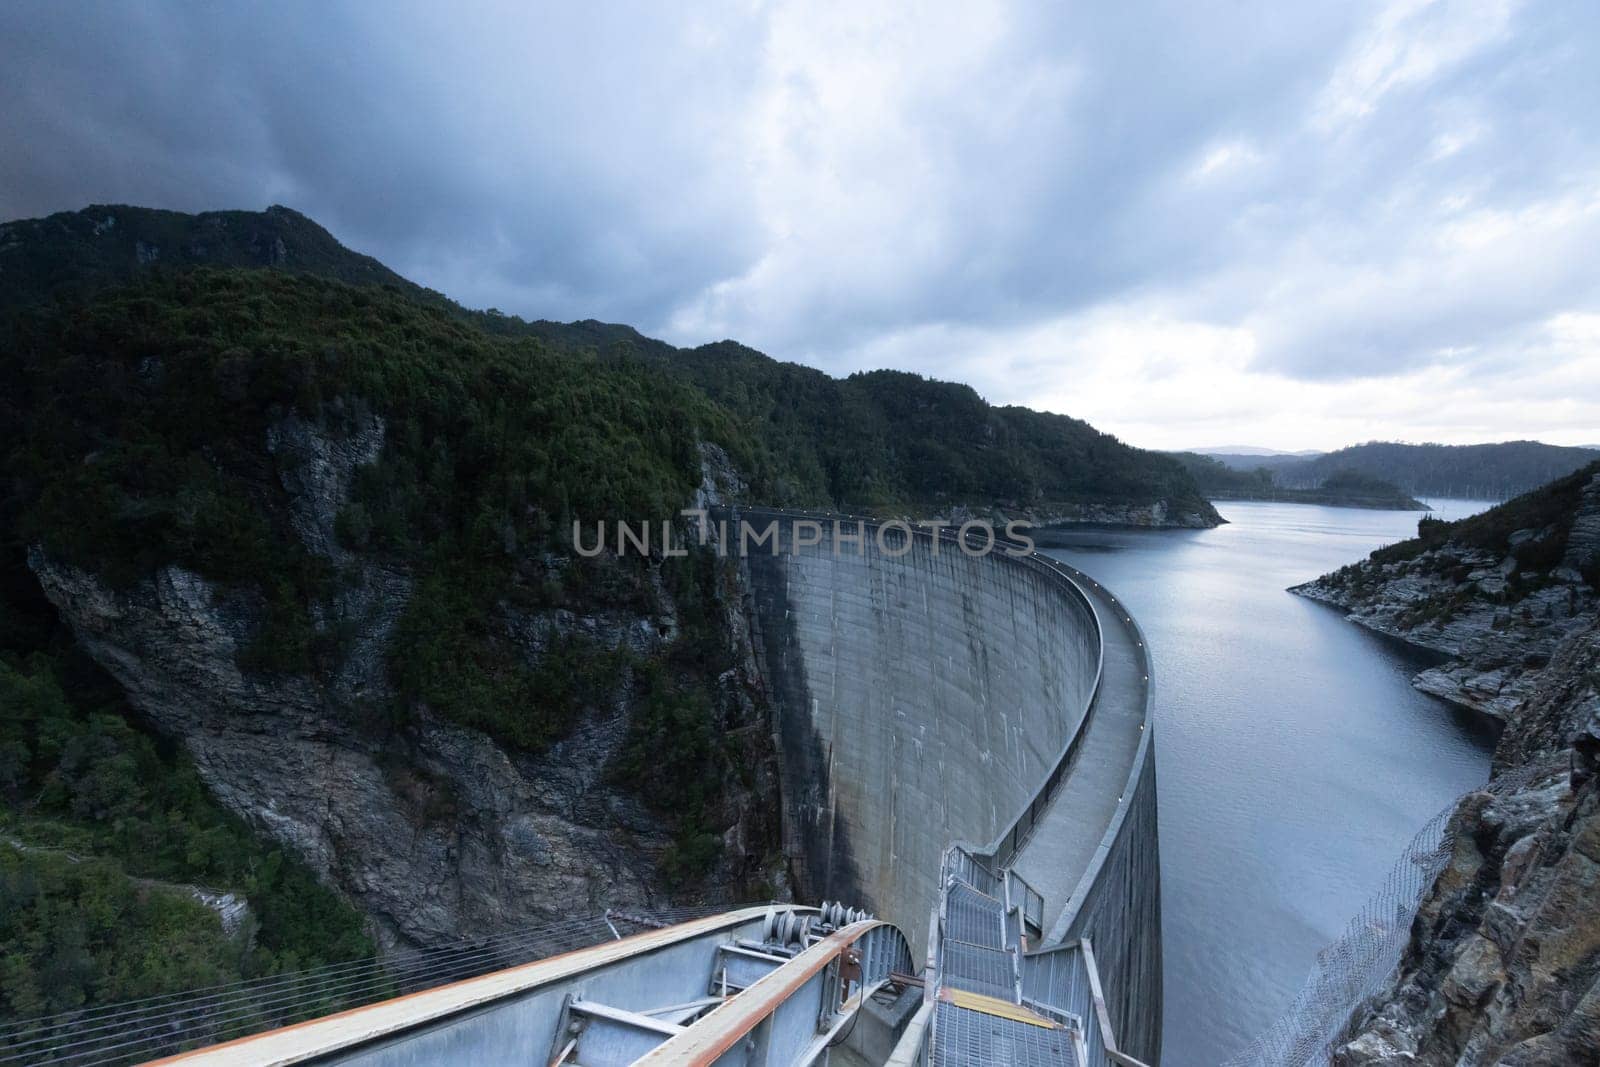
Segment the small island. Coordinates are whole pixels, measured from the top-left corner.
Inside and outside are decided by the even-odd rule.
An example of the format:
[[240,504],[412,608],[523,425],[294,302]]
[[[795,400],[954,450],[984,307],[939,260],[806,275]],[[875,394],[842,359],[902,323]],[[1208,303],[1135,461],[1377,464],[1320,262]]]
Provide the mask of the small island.
[[1314,487],[1292,488],[1278,484],[1275,472],[1264,465],[1247,471],[1236,469],[1208,455],[1182,452],[1172,454],[1184,464],[1204,495],[1210,500],[1271,501],[1383,510],[1432,511],[1428,505],[1406,493],[1392,482],[1352,469],[1336,469]]

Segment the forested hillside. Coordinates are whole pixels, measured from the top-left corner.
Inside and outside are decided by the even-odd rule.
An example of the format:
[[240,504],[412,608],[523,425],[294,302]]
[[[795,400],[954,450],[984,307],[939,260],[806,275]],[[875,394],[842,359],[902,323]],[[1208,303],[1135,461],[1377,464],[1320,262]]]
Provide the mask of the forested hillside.
[[584,559],[571,550],[571,521],[670,518],[712,477],[722,491],[753,501],[918,514],[999,508],[1050,518],[1210,523],[1217,519],[1175,460],[1129,448],[1074,419],[988,405],[967,387],[885,372],[838,380],[728,342],[680,351],[618,325],[534,322],[463,308],[342,247],[312,221],[285,209],[198,216],[111,206],[0,227],[0,711],[0,1016],[24,1016],[360,955],[379,945],[426,944],[609,904],[771,895],[781,871],[762,707],[730,605],[727,572],[708,556]]
[[924,512],[1000,506],[1049,518],[1119,518],[1160,524],[1211,525],[1218,519],[1181,466],[1162,454],[1132,448],[1074,418],[988,405],[969,387],[890,371],[836,379],[812,368],[778,361],[729,340],[684,350],[645,337],[630,327],[589,321],[561,324],[463,308],[443,296],[409,282],[372,259],[347,250],[317,224],[288,208],[192,215],[117,205],[0,225],[0,308],[79,298],[110,283],[202,265],[262,268],[387,288],[419,306],[434,308],[487,335],[538,339],[550,350],[646,361],[687,379],[717,402],[746,437],[772,456],[771,481],[761,484],[762,500],[861,510]]
[[137,272],[159,269],[179,270],[197,266],[258,268],[270,267],[358,284],[394,285],[422,299],[430,295],[373,259],[344,248],[327,231],[296,211],[274,206],[262,212],[218,211],[195,215],[120,205],[97,205],[78,211],[0,224],[0,312],[52,300],[68,303],[83,299],[99,288],[129,281]]
[[1180,465],[1160,454],[1131,448],[1079,420],[1022,408],[989,406],[972,388],[895,371],[860,372],[840,381],[812,368],[775,361],[731,341],[678,352],[673,359],[717,402],[736,414],[773,456],[779,494],[842,507],[921,507],[942,511],[954,506],[1036,509],[1045,517],[1073,517],[1074,506],[1165,504],[1174,524],[1189,516],[1195,524],[1214,522],[1214,513]]
[[[729,754],[712,732],[707,687],[727,666],[709,608],[698,601],[706,575],[692,566],[662,568],[663,596],[674,597],[683,633],[659,654],[639,657],[580,632],[552,634],[532,661],[506,630],[506,612],[625,606],[657,595],[638,564],[548,565],[576,515],[671,516],[700,480],[698,441],[723,439],[754,478],[765,468],[704,398],[639,364],[556,355],[536,341],[497,339],[442,311],[387,291],[274,273],[203,271],[151,275],[137,287],[10,317],[4,347],[6,414],[22,432],[6,440],[4,643],[0,648],[0,824],[8,829],[0,936],[0,1015],[33,1014],[371,952],[358,912],[319,884],[299,858],[261,840],[209,798],[177,737],[153,738],[112,681],[76,648],[30,571],[30,551],[131,593],[176,565],[242,605],[249,633],[236,649],[237,668],[273,687],[294,678],[333,679],[351,658],[366,617],[349,606],[362,590],[355,554],[407,577],[383,657],[392,690],[350,700],[328,693],[329,726],[404,761],[404,733],[422,713],[482,730],[512,751],[541,752],[570,731],[577,717],[616,690],[619,671],[635,671],[638,711],[617,774],[650,808],[671,813],[678,851],[663,856],[665,878],[706,869],[705,806]],[[348,438],[382,424],[388,445],[367,464],[333,523],[337,545],[309,546],[270,443],[297,420]],[[230,931],[182,890],[152,890],[134,878],[196,884],[249,901],[249,929]]]

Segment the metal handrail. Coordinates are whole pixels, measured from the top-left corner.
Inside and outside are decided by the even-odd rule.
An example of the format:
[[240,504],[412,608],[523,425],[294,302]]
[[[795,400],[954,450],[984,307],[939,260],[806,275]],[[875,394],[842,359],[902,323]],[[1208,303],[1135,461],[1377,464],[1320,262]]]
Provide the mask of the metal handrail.
[[1063,745],[1049,773],[1031,802],[1020,812],[1007,831],[987,850],[998,865],[1003,865],[1014,857],[1036,825],[1069,770],[1091,723],[1101,697],[1104,668],[1104,626],[1092,598],[1087,595],[1065,565],[1045,557],[1032,555],[1025,557],[1011,557],[1019,562],[1026,561],[1065,582],[1066,586],[1086,608],[1093,625],[1097,643],[1095,674],[1083,714]]
[[855,949],[854,963],[860,974],[848,983],[841,978],[839,1011],[851,1014],[860,1011],[870,996],[910,970],[910,951],[901,932],[890,924],[868,918],[835,931],[709,1013],[693,1027],[659,1045],[635,1062],[710,1065],[748,1036],[822,970]]
[[1023,997],[1025,1003],[1033,1003],[1078,1019],[1083,1027],[1088,1063],[1093,1067],[1114,1064],[1124,1067],[1149,1067],[1141,1061],[1119,1049],[1100,979],[1091,941],[1085,938],[1031,953],[1023,960]]
[[[290,1064],[320,1059],[372,1041],[394,1037],[577,976],[585,971],[760,919],[770,912],[770,905],[740,909],[628,937],[552,957],[170,1057],[158,1062],[191,1065],[254,1063]],[[814,913],[817,909],[785,906],[796,912]]]

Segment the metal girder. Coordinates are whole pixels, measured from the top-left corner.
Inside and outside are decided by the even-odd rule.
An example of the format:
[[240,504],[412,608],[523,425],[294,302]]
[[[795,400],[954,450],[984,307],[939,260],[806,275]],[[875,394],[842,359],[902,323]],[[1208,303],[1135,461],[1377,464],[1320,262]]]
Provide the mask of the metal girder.
[[818,1058],[870,996],[910,967],[909,949],[902,934],[891,925],[867,919],[831,933],[770,972],[679,1035],[660,1044],[638,1061],[642,1064],[725,1065],[744,1067],[809,1064]]
[[641,1013],[568,996],[563,1007],[554,1047],[548,1061],[551,1065],[566,1063],[582,1064],[586,1067],[626,1067],[664,1041],[684,1031],[684,1026]]

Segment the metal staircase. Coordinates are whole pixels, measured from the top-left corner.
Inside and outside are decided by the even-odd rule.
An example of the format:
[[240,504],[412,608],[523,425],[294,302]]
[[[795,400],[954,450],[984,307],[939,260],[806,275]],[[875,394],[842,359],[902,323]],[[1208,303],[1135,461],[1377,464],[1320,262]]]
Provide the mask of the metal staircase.
[[925,1063],[937,1066],[1007,1064],[1022,1067],[1145,1067],[1141,1062],[1118,1051],[1088,941],[1039,950],[1039,895],[1015,872],[1005,868],[997,873],[965,849],[955,845],[946,852],[942,874],[943,896],[931,928],[926,1041],[923,1052],[909,1052],[897,1062],[907,1065]]

